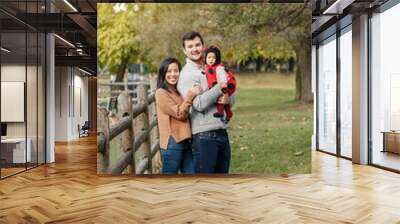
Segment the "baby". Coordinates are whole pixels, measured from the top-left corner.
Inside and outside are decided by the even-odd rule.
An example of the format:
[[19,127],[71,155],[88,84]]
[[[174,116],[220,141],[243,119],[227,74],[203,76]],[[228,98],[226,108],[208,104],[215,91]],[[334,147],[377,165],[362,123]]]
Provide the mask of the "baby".
[[[225,95],[226,94],[231,95],[235,92],[236,88],[236,82],[234,77],[232,71],[225,69],[221,62],[221,54],[219,49],[215,46],[211,46],[206,49],[205,53],[206,61],[205,59],[206,67],[206,76],[208,84],[208,88],[212,87],[218,83],[220,84]],[[231,108],[229,104],[221,104],[217,103],[217,111],[214,115],[214,117],[218,117],[222,118],[224,116],[224,112],[226,112],[226,121],[229,121],[233,115]]]

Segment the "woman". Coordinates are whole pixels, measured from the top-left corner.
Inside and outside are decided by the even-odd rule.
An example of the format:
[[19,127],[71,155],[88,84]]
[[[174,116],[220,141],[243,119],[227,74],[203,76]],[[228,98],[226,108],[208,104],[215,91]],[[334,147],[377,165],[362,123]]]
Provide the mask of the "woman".
[[158,76],[157,85],[157,89],[155,94],[156,100],[158,125],[160,134],[160,142],[162,165],[162,174],[177,174],[179,170],[183,174],[194,174],[194,168],[190,141],[191,133],[190,123],[188,118],[189,112],[193,99],[201,92],[201,88],[197,86],[191,88],[191,89],[186,100],[181,97],[177,91],[176,87],[179,77],[181,66],[178,60],[173,58],[167,58],[161,63]]

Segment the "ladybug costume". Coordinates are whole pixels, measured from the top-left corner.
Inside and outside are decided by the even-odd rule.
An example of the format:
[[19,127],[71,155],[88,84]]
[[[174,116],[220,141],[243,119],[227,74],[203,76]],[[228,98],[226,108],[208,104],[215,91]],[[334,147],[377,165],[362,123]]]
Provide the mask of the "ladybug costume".
[[[212,46],[206,49],[205,56],[207,59],[207,54],[211,53],[211,52],[215,54],[215,61],[214,65],[210,65],[206,64],[205,74],[207,79],[208,88],[211,88],[218,83],[218,79],[222,82],[227,82],[227,88],[223,88],[222,91],[230,96],[236,91],[236,82],[232,70],[226,70],[221,63],[221,58],[219,48]],[[218,117],[222,118],[224,115],[224,111],[226,114],[226,121],[229,121],[233,115],[230,104],[221,104],[217,103],[217,111],[218,112],[214,113],[214,117]],[[217,69],[221,73],[223,72],[227,74],[217,74]]]

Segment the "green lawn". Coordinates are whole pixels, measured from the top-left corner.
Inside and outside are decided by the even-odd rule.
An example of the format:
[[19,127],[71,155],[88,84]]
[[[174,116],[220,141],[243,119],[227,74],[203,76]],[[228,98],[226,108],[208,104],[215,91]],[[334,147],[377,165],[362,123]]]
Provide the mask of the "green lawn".
[[232,159],[230,173],[240,173],[273,174],[280,173],[311,173],[311,138],[313,125],[312,112],[312,105],[307,105],[294,101],[294,75],[288,75],[269,74],[247,75],[237,75],[238,82],[237,99],[234,109],[234,116],[231,121],[228,131],[232,150]]
[[[253,75],[241,75],[236,75],[238,82],[238,87],[236,98],[236,103],[233,110],[234,114],[228,130],[232,151],[232,155],[230,173],[254,174],[311,173],[311,157],[312,113],[312,105],[307,105],[294,101],[294,75],[263,74]],[[115,150],[111,150],[111,159],[114,160],[121,156]],[[117,136],[111,143],[112,148],[119,147],[119,139]]]

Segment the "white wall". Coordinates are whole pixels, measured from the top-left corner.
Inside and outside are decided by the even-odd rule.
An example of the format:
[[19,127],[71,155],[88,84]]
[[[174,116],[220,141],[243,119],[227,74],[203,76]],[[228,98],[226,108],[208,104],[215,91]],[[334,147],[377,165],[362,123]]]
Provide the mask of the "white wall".
[[[44,75],[40,66],[23,65],[14,63],[15,64],[2,64],[1,68],[2,82],[24,82],[26,86],[26,98],[23,103],[23,105],[19,112],[27,115],[26,120],[19,122],[7,122],[7,137],[12,138],[25,138],[26,135],[31,145],[30,146],[32,153],[32,161],[35,162],[37,157],[40,163],[44,163],[45,156],[44,155],[45,145],[44,138],[45,132],[44,128],[45,124],[43,108],[44,110],[44,86],[43,79]],[[9,107],[1,107],[2,112],[13,113]],[[24,94],[24,90],[20,90],[20,94]],[[2,95],[2,97],[9,97],[6,95]],[[3,89],[2,88],[2,93],[4,94]]]
[[70,139],[75,139],[79,137],[78,128],[78,123],[81,127],[85,121],[88,121],[88,78],[81,75],[84,75],[78,70],[74,68],[73,75],[74,79],[71,88],[71,109],[70,130],[68,134]]
[[[25,78],[27,70],[29,75],[37,67],[29,66],[25,67],[25,65],[9,64],[3,64],[1,67],[1,81],[10,82],[26,82]],[[7,137],[25,137],[25,130],[26,122],[7,122]],[[27,88],[27,106],[32,106],[36,108],[36,89]],[[37,117],[36,113],[28,113],[33,111],[28,110],[27,117],[28,122],[34,121],[34,124],[29,123],[28,128],[34,128],[36,131],[36,123]],[[36,86],[36,81],[29,80],[29,84]],[[3,110],[7,110],[7,108],[0,108]],[[32,137],[28,133],[28,137]],[[33,102],[33,105],[29,105]]]
[[69,84],[68,67],[56,67],[55,70],[55,128],[55,141],[68,141],[68,118],[69,116],[68,111],[69,107],[68,102],[69,98],[68,94],[69,90],[68,91]]
[[56,126],[55,141],[67,141],[79,138],[78,128],[78,124],[83,125],[88,119],[88,78],[84,76],[80,71],[75,68],[69,67],[56,67],[56,74],[55,113]]
[[[13,64],[15,65],[2,65],[1,68],[1,80],[4,81],[18,81],[25,82],[25,73],[26,73],[25,69],[26,69],[25,65],[19,65]],[[25,137],[25,122],[7,122],[7,136],[10,137]],[[5,108],[1,108],[1,110],[7,109]]]

